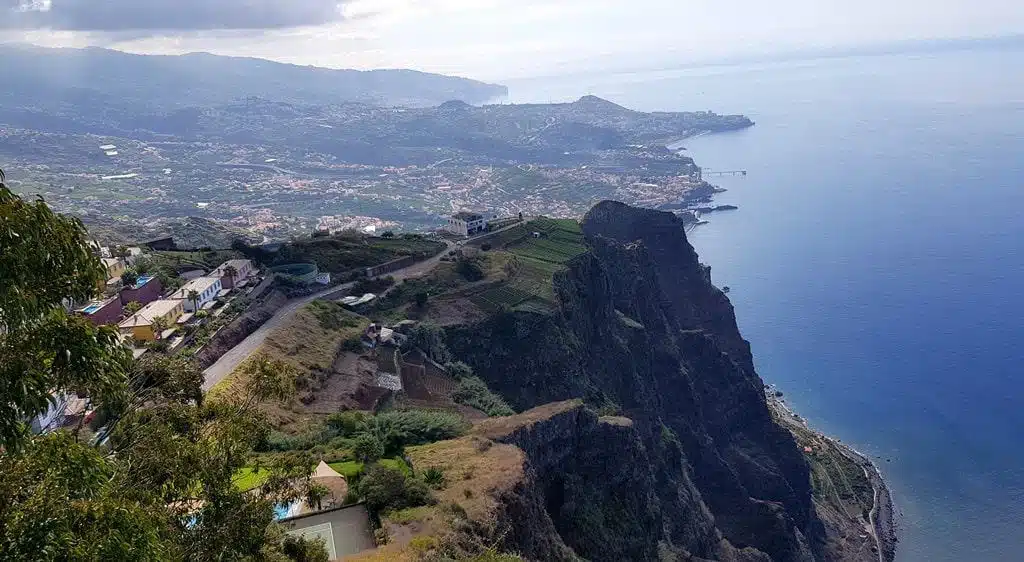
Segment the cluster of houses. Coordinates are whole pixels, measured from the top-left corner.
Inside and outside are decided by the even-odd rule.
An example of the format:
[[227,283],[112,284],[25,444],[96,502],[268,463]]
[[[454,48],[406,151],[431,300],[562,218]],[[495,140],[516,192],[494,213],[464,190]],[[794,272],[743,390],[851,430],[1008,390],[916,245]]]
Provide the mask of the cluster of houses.
[[140,342],[150,342],[166,338],[174,333],[182,325],[192,320],[199,311],[212,309],[218,299],[224,298],[233,290],[245,287],[258,272],[252,261],[239,259],[227,261],[211,272],[191,279],[184,286],[167,295],[158,278],[148,275],[139,276],[129,285],[124,284],[122,277],[137,256],[142,255],[142,250],[129,248],[129,255],[102,258],[108,277],[104,287],[104,298],[93,301],[77,309],[77,313],[88,319],[95,325],[117,325],[124,336]]

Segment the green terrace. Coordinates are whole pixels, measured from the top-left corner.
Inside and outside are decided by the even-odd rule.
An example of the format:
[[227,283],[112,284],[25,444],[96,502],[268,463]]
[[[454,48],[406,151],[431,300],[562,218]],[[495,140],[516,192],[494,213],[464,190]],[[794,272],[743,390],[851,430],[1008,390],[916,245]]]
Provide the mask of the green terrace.
[[564,269],[568,262],[588,251],[579,224],[573,219],[553,219],[541,218],[501,233],[483,241],[512,254],[515,258],[506,281],[491,285],[471,296],[472,303],[489,312],[511,309],[543,313],[549,311],[554,304],[553,281],[554,274]]

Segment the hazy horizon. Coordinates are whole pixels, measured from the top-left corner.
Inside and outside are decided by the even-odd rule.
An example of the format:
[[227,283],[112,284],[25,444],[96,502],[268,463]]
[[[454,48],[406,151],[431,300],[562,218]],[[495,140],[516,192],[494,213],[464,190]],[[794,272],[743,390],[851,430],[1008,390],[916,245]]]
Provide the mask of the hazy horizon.
[[177,54],[201,52],[331,68],[405,68],[497,81],[565,74],[688,65],[873,48],[907,42],[962,40],[1018,36],[1024,28],[1024,3],[1007,0],[988,0],[983,9],[968,0],[941,0],[922,6],[915,3],[871,0],[854,5],[835,1],[785,0],[768,5],[750,0],[681,3],[668,0],[564,0],[552,3],[533,0],[224,0],[211,2],[158,0],[108,0],[99,4],[78,0],[0,0],[7,13],[0,20],[0,41],[71,47],[97,46],[141,54]]

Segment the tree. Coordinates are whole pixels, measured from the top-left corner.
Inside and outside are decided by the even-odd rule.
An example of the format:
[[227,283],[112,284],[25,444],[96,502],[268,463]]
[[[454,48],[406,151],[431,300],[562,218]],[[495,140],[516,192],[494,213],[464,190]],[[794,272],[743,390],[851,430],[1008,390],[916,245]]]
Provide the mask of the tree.
[[200,297],[199,293],[195,290],[189,290],[187,294],[187,298],[193,305],[193,310],[198,312],[199,308],[198,302]]
[[397,510],[429,504],[433,501],[426,484],[418,480],[408,478],[400,471],[375,463],[360,480],[358,486],[359,493],[366,503],[367,507],[373,512],[380,513],[390,510]]
[[124,287],[134,287],[138,279],[139,275],[133,270],[126,270],[121,276],[121,280]]
[[[286,560],[283,535],[272,523],[274,505],[303,497],[310,482],[311,458],[275,459],[260,494],[244,494],[234,485],[233,474],[248,463],[254,446],[270,432],[258,405],[293,393],[294,373],[284,364],[257,361],[245,374],[246,385],[217,400],[202,400],[201,375],[193,366],[160,357],[135,363],[113,329],[95,328],[85,320],[67,316],[61,302],[89,298],[104,275],[98,259],[91,254],[81,222],[52,213],[42,201],[26,203],[6,189],[0,176],[0,475],[0,558],[15,560]],[[50,406],[50,394],[72,392],[88,397],[107,439],[95,440],[82,426],[45,435],[31,435],[25,422]]]
[[162,339],[163,335],[163,332],[169,328],[169,324],[165,318],[161,317],[156,317],[151,320],[151,329],[153,330],[155,338],[158,340]]
[[394,232],[390,230],[386,230],[381,234],[381,238],[387,239],[391,239],[395,236]]
[[55,396],[78,390],[99,396],[119,393],[130,356],[119,344],[116,330],[110,327],[96,328],[81,318],[70,316],[64,311],[63,300],[78,302],[91,298],[106,275],[98,257],[92,253],[85,227],[76,219],[53,213],[41,198],[29,203],[11,192],[0,178],[0,358],[0,449],[18,449],[28,436],[29,421],[49,408]]
[[476,258],[463,257],[458,260],[456,266],[456,270],[465,280],[472,282],[479,281],[485,278],[486,274]]
[[142,308],[142,304],[138,301],[131,301],[124,306],[124,311],[127,315],[131,316],[138,312]]
[[362,433],[357,437],[353,446],[352,453],[357,459],[364,463],[375,462],[384,456],[385,450],[383,442],[375,435],[368,433]]
[[227,276],[233,283],[238,274],[238,270],[235,267],[231,265],[227,265],[224,269],[224,275]]
[[429,298],[429,294],[425,291],[420,291],[415,294],[415,302],[417,307],[421,308],[425,307],[427,303]]
[[441,364],[445,364],[451,360],[451,355],[444,341],[444,331],[441,327],[430,324],[420,324],[413,328],[410,333],[406,345],[408,347],[421,349],[425,353],[433,360]]

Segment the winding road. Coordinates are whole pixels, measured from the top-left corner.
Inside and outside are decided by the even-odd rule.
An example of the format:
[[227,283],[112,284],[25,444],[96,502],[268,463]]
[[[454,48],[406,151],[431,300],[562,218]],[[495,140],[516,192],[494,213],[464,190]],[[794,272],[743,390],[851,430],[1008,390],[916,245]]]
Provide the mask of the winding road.
[[[299,309],[317,299],[335,300],[344,296],[354,286],[354,282],[325,289],[314,294],[289,301],[259,328],[221,357],[212,365],[203,371],[204,375],[203,391],[207,392],[231,373],[263,344],[269,333],[289,321]],[[438,254],[424,261],[419,262],[384,275],[394,277],[396,283],[406,279],[418,277],[432,270],[448,252],[455,247],[455,243],[446,241],[446,248]]]

